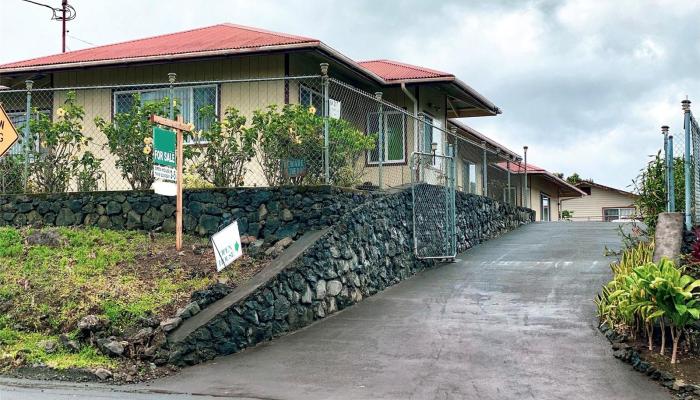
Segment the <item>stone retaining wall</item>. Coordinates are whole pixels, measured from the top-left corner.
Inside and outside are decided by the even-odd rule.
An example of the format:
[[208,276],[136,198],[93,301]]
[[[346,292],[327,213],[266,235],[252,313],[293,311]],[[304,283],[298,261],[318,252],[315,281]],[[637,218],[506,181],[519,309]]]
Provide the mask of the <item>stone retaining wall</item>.
[[[187,234],[209,235],[215,232],[224,221],[238,220],[241,235],[252,235],[269,243],[285,237],[295,237],[308,230],[329,226],[339,217],[372,196],[366,192],[346,190],[327,186],[312,187],[253,188],[185,190],[184,195],[184,229]],[[124,191],[120,192],[106,192],[26,195],[0,195],[0,225],[19,226],[66,226],[83,225],[114,229],[159,230],[174,232],[175,222],[175,198],[157,195],[150,191]]]
[[[178,365],[195,364],[222,355],[231,354],[258,343],[300,328],[360,301],[433,265],[433,261],[417,260],[413,252],[412,201],[410,189],[400,192],[376,198],[352,210],[341,218],[324,234],[314,241],[277,273],[243,296],[235,290],[229,296],[242,296],[233,305],[221,309],[195,327],[182,325],[179,329],[186,329],[186,333],[170,333],[168,346],[170,362]],[[457,193],[458,250],[462,251],[533,220],[534,214],[532,210],[506,205],[484,197]]]

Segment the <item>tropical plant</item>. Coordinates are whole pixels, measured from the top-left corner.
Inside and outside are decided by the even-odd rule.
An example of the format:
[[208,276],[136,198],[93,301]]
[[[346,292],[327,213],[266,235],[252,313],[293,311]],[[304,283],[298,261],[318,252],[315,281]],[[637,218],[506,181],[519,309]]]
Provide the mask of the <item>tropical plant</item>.
[[[286,105],[280,109],[273,105],[264,110],[259,110],[254,113],[250,129],[258,139],[257,158],[268,184],[273,186],[287,184],[319,184],[324,182],[324,118],[316,115],[314,108],[300,105]],[[346,121],[332,118],[328,120],[329,130],[329,161],[330,183],[339,186],[350,186],[357,183],[362,174],[357,162],[365,152],[374,148],[375,138],[371,135],[366,135]]]
[[31,180],[38,190],[49,192],[64,192],[68,190],[71,178],[75,176],[81,164],[80,154],[86,147],[92,139],[82,134],[84,113],[83,107],[77,104],[75,91],[67,92],[63,105],[56,110],[56,118],[54,119],[35,110],[36,118],[29,121],[31,135],[30,136],[28,155],[30,159],[29,167]]
[[[94,121],[96,126],[104,133],[108,140],[107,145],[112,153],[116,158],[116,166],[121,170],[121,174],[134,190],[144,190],[150,188],[154,179],[152,173],[152,154],[144,149],[144,140],[152,137],[153,123],[150,122],[150,115],[168,116],[170,110],[171,103],[167,97],[158,101],[148,102],[142,101],[139,93],[134,93],[130,107],[127,111],[118,113],[114,116],[112,122],[108,122],[101,117],[96,117]],[[177,107],[173,105],[176,114],[178,113]]]
[[205,143],[202,147],[187,147],[189,157],[197,160],[193,169],[203,179],[216,187],[234,187],[242,185],[244,176],[246,172],[246,165],[255,154],[256,135],[254,131],[245,128],[246,118],[240,114],[238,110],[232,107],[226,109],[223,120],[218,119],[212,106],[208,106],[201,109],[199,116],[208,122],[209,128],[196,133],[197,138]]
[[677,354],[678,344],[686,326],[696,320],[700,319],[700,304],[693,291],[700,286],[700,281],[682,273],[680,269],[676,268],[673,262],[668,260],[662,260],[659,264],[656,275],[650,285],[651,295],[656,306],[660,312],[671,321],[671,334],[673,343],[671,361],[672,365],[677,362]]

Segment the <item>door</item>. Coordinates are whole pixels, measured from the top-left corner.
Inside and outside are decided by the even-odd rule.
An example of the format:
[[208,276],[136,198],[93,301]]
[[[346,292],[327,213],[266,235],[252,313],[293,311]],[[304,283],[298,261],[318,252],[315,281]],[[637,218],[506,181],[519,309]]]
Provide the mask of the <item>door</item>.
[[551,221],[550,214],[550,202],[551,200],[549,196],[543,193],[542,192],[540,196],[541,198],[541,221]]

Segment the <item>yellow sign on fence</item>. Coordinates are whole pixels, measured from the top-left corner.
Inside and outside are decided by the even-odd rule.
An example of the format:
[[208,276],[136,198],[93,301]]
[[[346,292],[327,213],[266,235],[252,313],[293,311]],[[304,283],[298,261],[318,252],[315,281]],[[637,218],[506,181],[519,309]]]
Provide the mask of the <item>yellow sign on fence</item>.
[[0,103],[0,156],[4,155],[14,144],[18,139],[18,135],[16,130],[9,118],[7,114]]

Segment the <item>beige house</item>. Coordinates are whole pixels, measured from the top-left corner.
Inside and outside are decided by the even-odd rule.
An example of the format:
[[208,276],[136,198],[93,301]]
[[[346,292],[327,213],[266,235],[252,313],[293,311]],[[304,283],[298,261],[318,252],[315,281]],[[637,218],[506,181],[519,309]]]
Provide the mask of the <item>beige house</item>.
[[[362,161],[365,181],[376,181],[378,159],[382,157],[384,181],[391,187],[410,182],[409,158],[412,152],[426,150],[419,136],[431,135],[430,141],[437,143],[437,155],[443,154],[448,139],[443,131],[451,118],[498,115],[501,111],[483,96],[451,74],[388,60],[356,62],[319,40],[231,24],[222,24],[198,29],[75,51],[0,65],[0,85],[16,90],[24,90],[26,81],[33,81],[32,109],[53,117],[65,98],[66,90],[40,91],[47,88],[77,88],[77,102],[85,108],[84,132],[94,139],[89,148],[103,159],[103,166],[109,178],[101,189],[130,189],[117,170],[114,156],[104,151],[107,140],[92,121],[98,116],[108,121],[117,113],[129,111],[134,92],[146,100],[169,97],[168,73],[175,73],[174,97],[186,122],[192,122],[197,130],[204,127],[198,111],[205,106],[212,106],[220,116],[227,107],[233,106],[250,120],[254,112],[270,105],[301,104],[314,107],[319,112],[322,106],[321,63],[329,64],[328,75],[343,84],[330,85],[329,97],[338,117],[352,122],[359,130],[369,133],[377,128],[373,125],[378,118],[370,95],[381,91],[384,99],[406,112],[388,109],[383,111],[385,136],[384,153],[381,157],[378,150],[368,152]],[[24,91],[11,96],[0,91],[0,100],[16,124],[21,126],[26,118]],[[245,177],[245,186],[266,185],[260,171],[252,162]],[[421,126],[416,122],[419,115],[429,124]],[[301,76],[315,76],[304,80]]]
[[[528,163],[527,165],[521,162],[516,162],[507,164],[503,162],[499,164],[503,169],[510,167],[511,175],[517,176],[516,181],[521,183],[517,192],[516,196],[524,196],[525,201],[524,205],[534,210],[536,215],[536,221],[542,221],[542,222],[562,220],[561,213],[565,208],[561,203],[565,200],[581,200],[587,197],[586,193],[582,190],[556,175],[540,167]],[[527,179],[527,185],[524,184]]]
[[603,185],[589,181],[581,181],[575,185],[588,195],[583,197],[562,199],[562,205],[563,209],[573,212],[572,220],[577,221],[608,221],[631,220],[639,216],[638,210],[634,204],[638,196],[633,193]]

